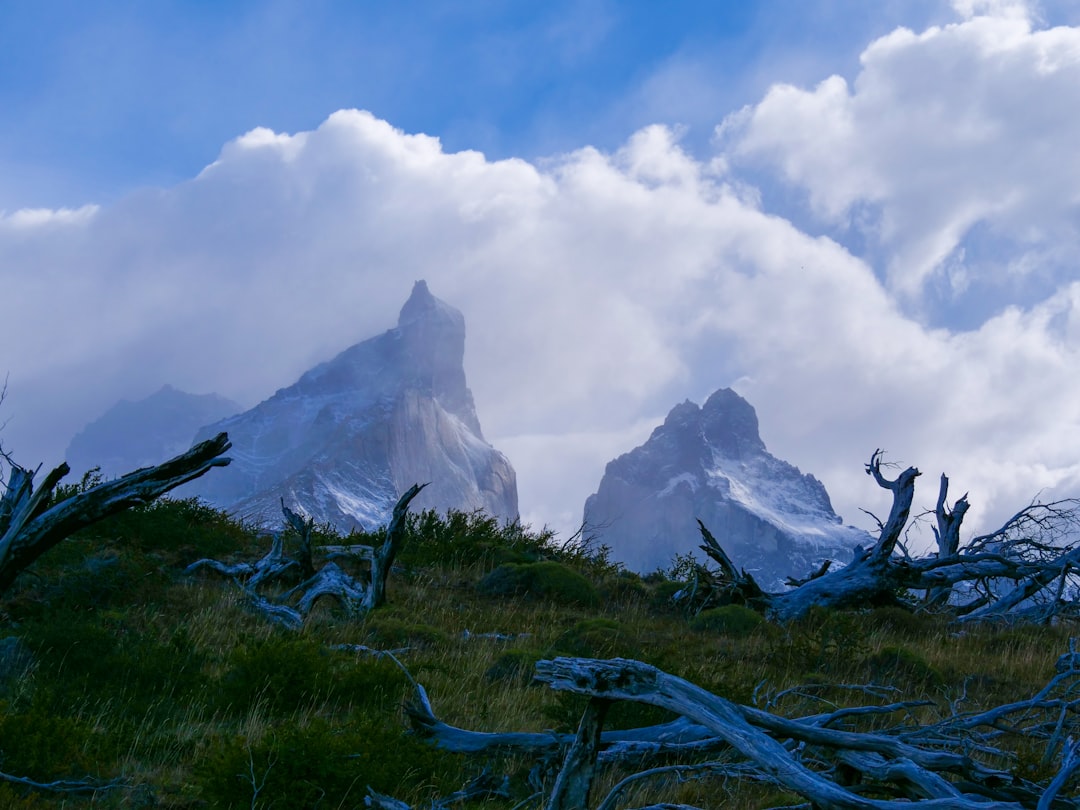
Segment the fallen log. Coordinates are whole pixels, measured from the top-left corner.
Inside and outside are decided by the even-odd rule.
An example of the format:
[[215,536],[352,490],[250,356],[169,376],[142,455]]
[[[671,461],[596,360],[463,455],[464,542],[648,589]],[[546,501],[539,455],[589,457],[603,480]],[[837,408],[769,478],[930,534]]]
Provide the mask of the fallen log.
[[695,581],[695,599],[697,606],[732,603],[749,605],[777,622],[789,622],[806,615],[813,608],[849,609],[892,604],[914,605],[917,593],[922,593],[922,610],[947,610],[962,621],[1050,621],[1053,617],[1080,614],[1080,546],[1080,500],[1033,503],[1016,513],[997,530],[962,543],[960,530],[970,505],[966,494],[948,506],[948,478],[942,474],[935,508],[933,533],[939,547],[936,554],[913,559],[899,542],[910,517],[918,470],[911,466],[891,480],[882,473],[883,453],[877,449],[865,469],[879,486],[893,493],[889,518],[878,522],[879,537],[871,547],[856,549],[852,560],[842,568],[831,567],[828,561],[807,578],[788,578],[789,591],[764,593],[750,575],[736,567],[704,524],[699,521],[705,555],[716,564],[713,572],[702,566]]
[[[287,556],[284,551],[284,536],[280,533],[273,538],[271,550],[255,564],[242,562],[230,565],[211,559],[200,560],[187,567],[188,574],[207,568],[237,581],[248,596],[251,607],[272,621],[291,628],[299,628],[316,603],[324,597],[335,598],[351,614],[367,613],[386,602],[386,584],[395,559],[405,541],[407,525],[406,520],[409,504],[427,485],[414,484],[397,501],[386,529],[383,543],[377,550],[364,546],[330,546],[330,559],[317,572],[314,567],[311,536],[315,521],[302,517],[281,502],[286,523],[299,537],[297,558]],[[279,580],[293,572],[312,571],[302,582],[273,599],[259,594],[256,588]],[[363,584],[332,561],[345,556],[370,561],[368,582]]]
[[[415,731],[433,744],[450,751],[475,754],[511,752],[549,762],[563,751],[564,763],[549,798],[550,807],[584,806],[595,770],[609,763],[643,768],[618,784],[615,794],[634,781],[670,772],[713,773],[770,783],[803,796],[815,807],[899,810],[915,803],[929,810],[1014,810],[1033,807],[1062,808],[1073,806],[1063,795],[1080,771],[1080,747],[1071,740],[1080,735],[1080,655],[1071,650],[1058,660],[1057,674],[1031,699],[987,710],[963,713],[950,703],[948,717],[926,725],[916,723],[910,709],[927,706],[926,701],[901,701],[878,706],[843,707],[829,713],[787,718],[759,708],[736,704],[640,661],[558,658],[537,663],[537,680],[555,689],[583,695],[591,701],[576,735],[547,733],[479,732],[452,727],[436,719],[424,688],[414,682],[417,697],[406,707]],[[1003,768],[990,767],[986,761],[1012,762],[1012,755],[998,740],[1010,735],[1027,747],[1032,742],[1045,744],[1048,763],[1061,747],[1061,768],[1046,785],[1028,781]],[[656,706],[680,715],[678,720],[656,726],[616,732],[602,731],[604,703],[624,699]],[[645,767],[648,758],[678,754],[682,764]],[[906,721],[885,727],[877,718],[892,712],[902,713]],[[874,731],[855,731],[852,722],[864,717]],[[617,797],[610,793],[598,806],[612,808]],[[693,764],[684,764],[687,756],[712,757]]]
[[231,459],[222,456],[231,446],[227,434],[222,433],[159,465],[137,470],[114,480],[98,484],[58,502],[52,503],[57,486],[70,469],[65,462],[50,472],[36,491],[33,486],[34,473],[12,463],[7,488],[0,502],[0,594],[8,589],[20,573],[47,551],[79,530],[130,507],[148,503],[166,492],[203,475],[211,469],[228,465]]

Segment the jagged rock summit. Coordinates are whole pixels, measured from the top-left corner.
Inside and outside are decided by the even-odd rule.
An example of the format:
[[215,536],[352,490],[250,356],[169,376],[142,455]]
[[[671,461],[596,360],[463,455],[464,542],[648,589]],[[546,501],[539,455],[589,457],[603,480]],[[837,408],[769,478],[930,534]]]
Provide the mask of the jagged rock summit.
[[121,400],[75,435],[68,446],[65,457],[72,470],[79,474],[97,466],[105,478],[117,477],[140,468],[158,464],[187,450],[192,436],[201,426],[238,412],[242,409],[237,403],[213,393],[200,395],[186,393],[167,384],[155,393],[139,401]]
[[769,453],[760,437],[756,413],[749,403],[728,387],[714,392],[701,408],[689,400],[673,408],[644,444],[609,463],[597,491],[585,501],[584,522],[612,550],[614,558],[643,573],[668,566],[676,554],[693,553],[699,557],[700,534],[696,521],[701,518],[737,565],[753,574],[764,588],[777,586],[788,576],[805,577],[826,558],[847,563],[854,547],[870,541],[866,532],[843,524],[835,513],[823,484]]
[[195,483],[193,492],[236,514],[270,526],[281,521],[280,497],[290,506],[344,530],[357,527],[371,529],[385,522],[398,495],[414,483],[431,483],[413,503],[414,509],[481,509],[502,519],[518,518],[516,475],[508,460],[484,440],[464,371],[465,322],[462,313],[433,296],[424,281],[417,281],[400,314],[397,327],[351,347],[301,376],[299,380],[250,410],[202,429],[196,441],[226,430],[232,442],[232,465]]

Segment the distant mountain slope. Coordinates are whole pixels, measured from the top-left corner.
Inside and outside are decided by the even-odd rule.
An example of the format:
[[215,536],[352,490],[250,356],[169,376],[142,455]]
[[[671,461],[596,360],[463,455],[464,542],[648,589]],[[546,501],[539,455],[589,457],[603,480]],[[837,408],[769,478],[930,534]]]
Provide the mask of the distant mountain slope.
[[190,448],[192,437],[201,426],[238,412],[241,408],[238,404],[216,394],[194,395],[166,385],[150,396],[138,401],[121,400],[96,420],[90,423],[71,440],[65,458],[74,472],[80,474],[95,466],[100,466],[103,476],[115,477],[142,467],[155,465]]
[[273,525],[281,521],[280,499],[342,529],[357,527],[372,528],[385,521],[398,495],[413,483],[431,483],[413,503],[414,509],[481,509],[508,520],[518,517],[516,476],[507,458],[484,441],[471,393],[466,384],[464,365],[465,322],[462,313],[431,295],[425,282],[419,280],[401,311],[397,327],[356,345],[311,370],[252,409],[202,429],[196,440],[227,430],[233,443],[232,465],[191,485],[193,492],[237,514]]
[[584,520],[613,551],[615,558],[642,572],[668,566],[675,554],[693,552],[699,556],[700,534],[695,519],[701,518],[737,565],[755,574],[763,586],[773,586],[789,575],[805,576],[825,558],[848,562],[853,546],[870,542],[866,532],[844,525],[834,511],[824,486],[816,479],[768,453],[759,435],[757,415],[751,405],[729,388],[713,393],[702,408],[688,401],[673,408],[662,425],[656,428],[646,443],[609,463],[598,489],[585,503]]

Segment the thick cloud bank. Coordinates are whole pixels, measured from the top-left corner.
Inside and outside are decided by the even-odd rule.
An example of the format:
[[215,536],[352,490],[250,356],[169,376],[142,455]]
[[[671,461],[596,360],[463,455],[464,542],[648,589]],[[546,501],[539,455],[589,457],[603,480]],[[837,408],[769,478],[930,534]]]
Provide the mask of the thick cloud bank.
[[[289,135],[255,129],[225,146],[216,162],[185,184],[136,194],[108,207],[10,213],[0,218],[0,270],[7,306],[5,366],[10,375],[4,445],[26,464],[56,460],[73,433],[120,397],[141,398],[167,382],[191,392],[215,391],[249,406],[344,347],[389,328],[416,278],[464,312],[467,322],[466,367],[485,434],[518,468],[523,517],[570,531],[609,459],[640,442],[673,404],[731,384],[757,408],[768,449],[823,479],[844,518],[865,525],[856,507],[885,508],[861,466],[876,446],[924,469],[923,501],[932,502],[939,471],[948,471],[959,494],[970,489],[976,525],[1000,519],[1043,489],[1066,495],[1080,491],[1080,318],[1080,284],[1063,256],[1075,255],[1080,129],[1080,29],[1042,30],[1009,9],[918,34],[901,30],[869,45],[853,83],[834,76],[812,90],[777,86],[757,105],[726,121],[716,154],[695,158],[680,148],[675,131],[658,125],[638,131],[613,155],[586,148],[535,165],[519,160],[490,161],[478,152],[445,153],[436,138],[404,133],[362,111],[339,111],[313,131]],[[980,234],[1001,249],[1001,274],[1043,274],[1046,293],[994,310],[962,330],[920,318],[918,302],[928,278],[964,264],[962,250]],[[833,239],[812,234],[760,207],[760,196],[740,172],[746,165],[804,190],[814,214],[831,223]],[[973,295],[978,285],[956,286],[955,296]],[[969,275],[995,269],[963,265]]]

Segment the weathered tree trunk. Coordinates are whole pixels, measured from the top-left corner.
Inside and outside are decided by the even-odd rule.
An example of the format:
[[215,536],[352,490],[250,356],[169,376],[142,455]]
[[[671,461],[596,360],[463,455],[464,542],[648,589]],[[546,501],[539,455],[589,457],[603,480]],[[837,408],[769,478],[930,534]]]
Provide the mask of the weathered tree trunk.
[[[802,795],[815,807],[860,810],[900,810],[917,803],[928,810],[1012,810],[1074,806],[1060,795],[1080,767],[1080,744],[1073,742],[1078,733],[1076,688],[1080,683],[1080,654],[1072,650],[1057,661],[1057,674],[1032,698],[976,713],[957,712],[955,704],[924,727],[909,721],[889,726],[871,719],[907,710],[923,702],[841,708],[823,715],[788,718],[754,707],[735,703],[645,663],[623,659],[559,658],[537,662],[537,679],[553,688],[582,695],[590,700],[575,738],[547,733],[481,733],[455,728],[436,721],[424,689],[416,683],[417,699],[409,711],[417,731],[435,745],[454,752],[490,754],[497,751],[548,759],[560,748],[569,749],[546,806],[588,808],[587,792],[597,767],[607,762],[642,767],[644,762],[630,739],[657,741],[688,733],[704,744],[699,749],[668,747],[684,763],[688,754],[710,755],[723,748],[722,758],[641,770],[617,784],[599,806],[611,809],[626,783],[669,772],[712,771],[736,778],[768,782]],[[601,734],[602,701],[628,700],[657,706],[680,715],[679,720],[662,726]],[[1051,762],[1061,747],[1059,774],[1040,784],[979,761],[1012,762],[1011,753],[997,745],[1003,734],[1023,743],[1045,745],[1044,762]]]
[[603,698],[592,698],[587,704],[576,736],[566,755],[563,766],[557,778],[551,795],[544,810],[577,810],[588,807],[590,793],[596,770],[597,757],[600,746],[603,721],[610,702]]
[[300,569],[301,577],[306,580],[314,576],[315,572],[312,556],[312,534],[314,527],[314,518],[305,518],[288,508],[282,497],[281,502],[282,510],[288,524],[298,535],[298,562]]
[[100,484],[51,506],[50,499],[57,485],[70,470],[65,462],[50,472],[35,492],[32,485],[33,473],[12,464],[7,490],[0,502],[0,593],[9,588],[19,574],[44,553],[75,532],[104,518],[133,506],[147,503],[166,492],[203,475],[212,468],[228,465],[231,460],[222,456],[231,446],[227,434],[222,433],[159,465],[137,470],[118,479]]
[[[803,765],[780,740],[787,739],[854,753],[848,760],[878,776],[910,785],[913,794],[927,810],[1019,810],[1021,804],[997,798],[992,783],[1003,776],[980,767],[964,754],[920,748],[883,735],[845,732],[776,716],[734,704],[684,680],[637,661],[559,658],[537,662],[537,679],[556,689],[596,698],[642,702],[676,712],[710,729],[754,765],[767,779],[809,799],[815,806],[852,810],[899,810],[911,806],[910,801],[876,800],[859,795]],[[954,785],[937,775],[937,770],[961,774],[976,793],[967,796]]]
[[[960,546],[960,530],[963,519],[970,507],[966,492],[949,510],[947,502],[949,479],[943,472],[940,481],[939,494],[935,509],[936,526],[934,528],[934,534],[938,547],[938,560],[954,559],[958,554]],[[927,605],[935,609],[946,605],[952,593],[952,586],[937,586],[927,592]]]
[[363,601],[363,608],[368,611],[384,604],[386,599],[386,581],[396,556],[404,542],[406,526],[405,519],[410,503],[428,484],[413,484],[399,499],[394,507],[391,519],[387,527],[383,545],[375,551],[371,569],[370,583]]
[[[1028,618],[1043,621],[1065,613],[1080,614],[1074,591],[1080,586],[1073,572],[1080,571],[1080,500],[1034,503],[1016,513],[998,530],[961,544],[960,528],[970,505],[965,494],[950,509],[947,505],[948,477],[942,476],[935,513],[938,554],[919,558],[896,552],[910,513],[918,470],[910,466],[891,481],[881,473],[882,451],[873,454],[865,469],[880,486],[893,492],[893,500],[888,520],[879,523],[880,537],[870,549],[856,549],[854,559],[844,568],[829,570],[828,564],[806,579],[788,579],[791,590],[781,593],[762,593],[750,576],[738,570],[703,524],[699,523],[704,541],[702,548],[720,569],[708,585],[719,592],[719,601],[737,601],[759,609],[774,620],[785,622],[800,618],[814,607],[841,609],[896,603],[898,594],[913,591],[924,591],[926,606],[941,609],[956,601],[951,610],[964,621]],[[1069,584],[1074,590],[1072,602],[1064,598]]]
[[[370,561],[369,579],[366,587],[331,560],[316,571],[313,563],[311,537],[314,520],[305,519],[281,502],[286,523],[299,534],[299,553],[297,559],[286,556],[283,549],[283,538],[280,534],[274,538],[270,552],[257,563],[237,563],[229,566],[217,560],[202,559],[187,567],[189,573],[205,567],[241,582],[254,608],[273,621],[295,629],[303,626],[304,618],[318,600],[326,595],[335,598],[351,613],[370,611],[386,602],[386,582],[395,559],[406,538],[406,517],[410,503],[427,484],[413,484],[395,504],[382,546],[376,550],[366,546],[330,546],[330,558],[352,557]],[[296,569],[311,572],[300,583],[272,601],[258,594],[255,587],[275,580]],[[295,608],[288,603],[299,595]]]
[[880,538],[870,550],[858,549],[854,560],[845,567],[807,580],[792,590],[778,594],[771,594],[765,599],[768,615],[779,621],[790,621],[804,615],[815,606],[831,608],[858,607],[889,600],[896,589],[914,585],[917,581],[916,573],[893,560],[893,553],[908,519],[914,495],[915,479],[921,474],[915,467],[909,467],[893,480],[886,479],[881,472],[882,451],[878,450],[872,456],[865,469],[880,486],[893,492],[893,500],[888,519],[880,527]]

